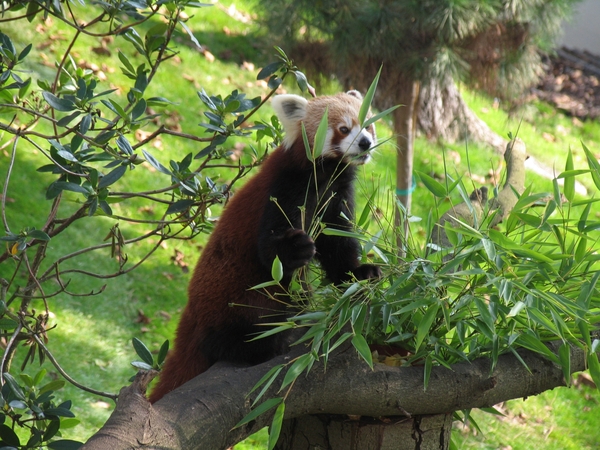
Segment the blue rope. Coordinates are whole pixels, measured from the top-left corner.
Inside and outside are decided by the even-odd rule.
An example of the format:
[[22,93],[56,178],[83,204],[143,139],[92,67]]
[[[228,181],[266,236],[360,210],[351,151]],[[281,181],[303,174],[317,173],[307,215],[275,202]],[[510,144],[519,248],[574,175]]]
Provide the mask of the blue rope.
[[412,184],[410,188],[406,190],[398,189],[397,187],[396,191],[396,195],[399,196],[407,196],[411,194],[415,191],[417,184],[414,175],[412,177]]

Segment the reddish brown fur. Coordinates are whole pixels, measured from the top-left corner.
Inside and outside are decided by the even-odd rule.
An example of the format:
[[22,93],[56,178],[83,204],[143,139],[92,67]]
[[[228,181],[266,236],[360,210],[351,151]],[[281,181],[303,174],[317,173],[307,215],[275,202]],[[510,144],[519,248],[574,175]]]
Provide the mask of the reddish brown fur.
[[[172,390],[205,371],[218,360],[224,359],[244,363],[256,363],[282,353],[287,349],[287,342],[279,335],[247,344],[249,334],[257,331],[253,324],[280,321],[285,305],[262,292],[248,289],[271,279],[269,261],[273,260],[276,250],[262,244],[259,249],[259,239],[269,239],[270,233],[283,232],[282,241],[275,241],[294,248],[301,242],[309,252],[316,244],[306,235],[304,240],[298,233],[303,234],[296,197],[303,199],[306,192],[312,193],[314,189],[307,190],[309,180],[314,172],[312,165],[307,159],[301,136],[297,134],[295,140],[275,150],[266,160],[259,173],[235,194],[225,209],[196,267],[188,289],[189,300],[182,314],[174,345],[166,361],[159,380],[150,397],[150,402],[155,402]],[[378,276],[378,269],[370,265],[358,266],[359,246],[354,240],[342,238],[332,238],[323,236],[316,241],[317,256],[330,279],[338,283],[354,275],[360,279]],[[361,101],[352,95],[342,94],[338,96],[314,99],[308,103],[305,125],[311,143],[325,108],[329,108],[329,128],[334,132],[330,142],[335,145],[337,129],[345,116],[356,117]],[[339,210],[333,208],[326,219],[338,229],[350,229],[351,225],[342,217],[351,217],[353,212],[352,196],[353,167],[343,168],[332,154],[332,163],[319,163],[318,177],[329,179],[334,175],[326,167],[341,171],[325,197],[336,196]],[[292,204],[284,205],[293,225],[286,225],[293,233],[288,237],[275,222],[282,220],[280,212],[270,200],[273,190]],[[296,267],[284,268],[287,281]],[[319,199],[311,199],[312,211],[316,210]],[[295,255],[292,248],[291,260],[305,257]],[[288,173],[298,181],[289,183]],[[277,294],[277,290],[269,289],[270,295]],[[304,264],[313,256],[312,250]]]
[[[175,342],[175,349],[167,359],[159,381],[150,397],[150,402],[155,402],[168,392],[208,369],[213,364],[203,358],[197,350],[205,338],[206,324],[235,324],[240,315],[245,320],[260,322],[259,316],[271,313],[273,309],[281,311],[282,306],[261,292],[247,289],[264,281],[264,272],[258,259],[257,240],[247,236],[257,236],[262,214],[273,178],[281,166],[291,163],[289,156],[281,147],[266,160],[259,174],[251,179],[232,199],[225,209],[196,267],[188,289],[188,302],[182,314]],[[246,304],[259,309],[241,306],[229,307],[229,303]]]

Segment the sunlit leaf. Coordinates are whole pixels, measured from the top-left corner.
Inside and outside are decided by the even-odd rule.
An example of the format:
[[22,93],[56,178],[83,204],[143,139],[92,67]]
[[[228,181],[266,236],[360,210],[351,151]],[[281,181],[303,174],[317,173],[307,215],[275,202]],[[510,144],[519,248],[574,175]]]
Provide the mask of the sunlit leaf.
[[592,152],[587,148],[585,144],[581,143],[586,156],[592,179],[597,189],[600,190],[600,164]]
[[324,113],[321,119],[315,135],[312,151],[312,159],[313,161],[319,157],[324,149],[325,142],[327,137],[328,127],[329,129],[328,120],[328,108],[326,108]]
[[58,111],[69,112],[67,111],[72,111],[77,108],[73,101],[65,98],[60,98],[49,92],[43,90],[42,94],[47,103],[53,108]]
[[268,450],[272,450],[275,446],[279,438],[283,420],[285,409],[285,402],[281,402],[277,408],[272,422],[269,428],[269,433]]
[[278,256],[275,256],[273,263],[272,262],[271,274],[274,281],[279,282],[283,279],[284,272],[283,265],[280,260]]
[[426,187],[431,193],[437,197],[443,198],[447,196],[447,192],[445,186],[440,183],[432,177],[422,172],[416,171],[415,172]]

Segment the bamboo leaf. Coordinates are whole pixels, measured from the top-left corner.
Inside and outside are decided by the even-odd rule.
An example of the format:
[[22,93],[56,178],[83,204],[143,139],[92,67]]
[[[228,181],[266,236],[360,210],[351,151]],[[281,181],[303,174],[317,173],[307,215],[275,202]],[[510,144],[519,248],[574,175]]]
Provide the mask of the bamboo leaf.
[[283,278],[284,272],[283,266],[278,256],[275,256],[275,258],[272,264],[271,273],[273,280],[279,283]]
[[579,241],[575,251],[574,257],[576,262],[579,263],[584,259],[587,254],[587,240],[585,236],[582,236]]
[[508,317],[514,317],[518,315],[523,309],[527,305],[522,301],[518,301],[512,308],[507,316]]
[[306,130],[304,123],[303,121],[301,124],[301,129],[303,141],[308,161],[314,162],[314,158],[311,149]]
[[280,433],[285,410],[285,402],[282,401],[278,407],[276,411],[271,425],[269,429],[269,433],[268,450],[272,450],[275,446],[279,438]]
[[600,386],[600,363],[598,357],[598,353],[589,353],[587,359],[587,365],[593,380],[595,382],[596,386]]
[[273,383],[280,373],[285,365],[281,364],[270,369],[255,385],[249,393],[250,394],[261,386],[264,386],[258,394],[252,405],[253,408],[257,401],[263,396],[266,391]]
[[436,303],[428,307],[425,313],[417,326],[417,334],[415,340],[415,350],[418,350],[426,336],[430,335],[430,330],[434,320],[436,318],[439,307],[439,304]]
[[431,373],[433,360],[431,354],[428,354],[425,360],[424,371],[424,378],[423,382],[424,382],[423,390],[426,391],[430,377]]
[[[564,175],[564,193],[565,197],[569,202],[573,202],[575,191],[575,175]],[[565,166],[565,171],[563,174],[573,170],[574,166],[573,165],[573,158],[572,153],[570,147],[567,156],[567,160]]]
[[557,364],[560,364],[558,357],[541,341],[539,337],[535,336],[531,330],[527,332],[522,334],[517,338],[517,343],[526,348],[535,352],[543,355],[551,361]]
[[542,220],[542,224],[544,224],[549,218],[555,210],[557,206],[557,202],[553,199],[547,203]]
[[250,340],[250,341],[254,341],[256,340],[265,338],[270,336],[290,329],[293,328],[293,323],[286,323],[286,324],[271,328],[268,330],[259,334],[255,337],[251,339]]
[[249,289],[255,290],[262,289],[267,287],[276,286],[280,284],[276,281],[272,280],[250,287]]
[[361,240],[365,240],[365,236],[362,234],[355,232],[330,228],[325,228],[322,230],[322,234],[329,236],[349,237]]
[[372,370],[373,368],[373,364],[371,351],[365,338],[361,334],[356,334],[352,339],[352,344],[359,354],[367,363]]
[[325,143],[329,126],[328,117],[328,108],[326,108],[322,118],[321,119],[315,135],[312,152],[313,161],[317,159],[321,155],[324,148]]
[[447,192],[445,186],[444,186],[432,177],[422,172],[415,171],[423,183],[430,192],[437,197],[443,198],[447,196]]
[[373,201],[377,191],[374,190],[374,191],[369,198],[366,203],[363,209],[357,224],[358,227],[364,227],[366,224],[370,214],[371,210],[371,205],[373,205]]
[[233,429],[238,428],[254,420],[259,416],[276,406],[283,402],[283,398],[272,398],[264,402],[252,411],[233,427]]
[[571,386],[571,369],[570,350],[570,346],[567,342],[563,342],[559,349],[559,358],[561,367],[562,367],[564,379],[567,386]]
[[370,109],[372,102],[382,70],[382,65],[378,71],[374,79],[366,93],[363,99],[359,113],[359,122],[362,126],[362,128],[365,128],[364,123]]
[[371,117],[365,122],[363,124],[363,128],[368,128],[371,124],[376,122],[380,119],[388,115],[393,111],[399,107],[401,105],[397,105],[387,109],[386,110]]
[[287,371],[281,386],[280,390],[284,388],[290,384],[297,379],[304,370],[311,362],[314,357],[310,352],[299,357],[292,365]]
[[587,158],[588,165],[590,168],[590,172],[594,183],[600,191],[600,164],[591,151],[582,143],[582,146]]

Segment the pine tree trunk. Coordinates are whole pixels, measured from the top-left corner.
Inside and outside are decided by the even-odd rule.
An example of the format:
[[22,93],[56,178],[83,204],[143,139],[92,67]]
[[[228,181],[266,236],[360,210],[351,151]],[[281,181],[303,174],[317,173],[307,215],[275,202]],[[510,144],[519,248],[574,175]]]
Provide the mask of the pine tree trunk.
[[440,139],[450,142],[461,140],[486,143],[502,154],[508,141],[497,134],[466,105],[456,85],[449,76],[445,80],[430,80],[422,85],[420,94],[417,125],[419,129],[428,137],[434,139]]
[[452,414],[408,417],[391,417],[383,419],[360,418],[359,420],[352,420],[347,416],[332,416],[328,415],[312,416],[306,416],[284,422],[280,439],[276,446],[276,450],[436,450],[447,450],[449,445],[452,422]]

